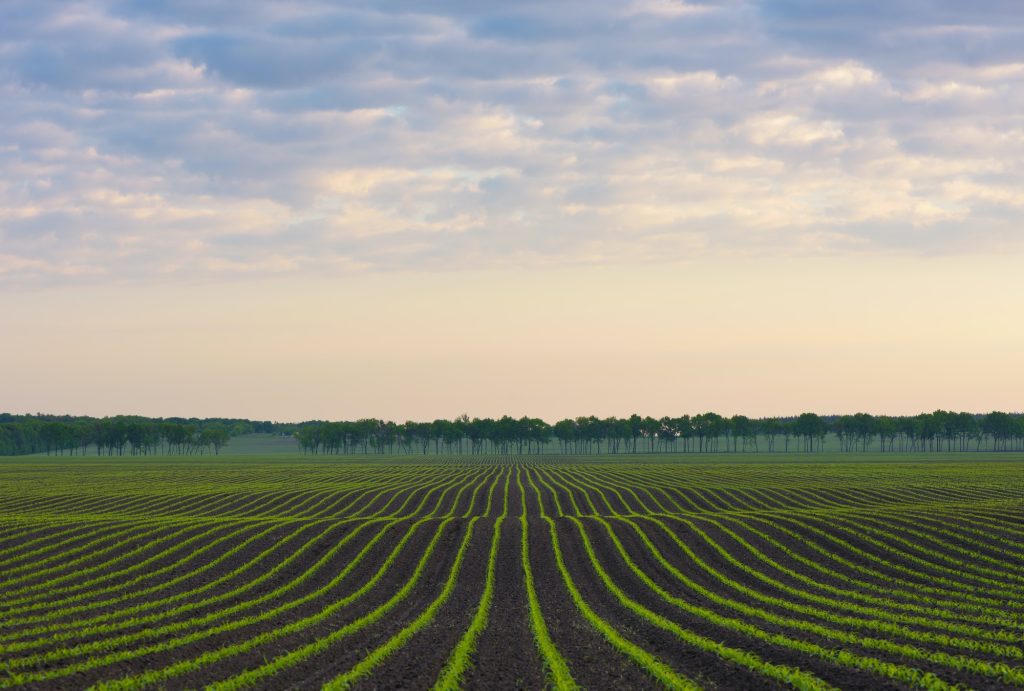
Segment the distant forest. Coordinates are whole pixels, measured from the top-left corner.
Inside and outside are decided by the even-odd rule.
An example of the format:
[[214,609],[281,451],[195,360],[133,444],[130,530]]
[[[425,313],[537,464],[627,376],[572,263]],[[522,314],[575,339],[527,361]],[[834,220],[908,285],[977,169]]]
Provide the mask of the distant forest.
[[90,452],[96,455],[196,455],[206,453],[217,453],[233,436],[259,432],[290,432],[297,427],[241,419],[149,418],[138,416],[120,416],[101,418],[47,415],[16,415],[1,413],[0,418],[0,456],[20,455],[42,453],[62,455],[85,455]]
[[289,423],[216,418],[149,418],[134,416],[98,418],[69,416],[0,414],[0,455],[48,454],[65,455],[178,455],[217,454],[233,436],[260,432],[294,437],[304,454],[540,454],[783,452],[821,453],[827,449],[845,452],[995,452],[1024,450],[1024,414],[997,412],[985,414],[940,411],[912,416],[838,415],[803,414],[792,417],[749,418],[741,415],[726,417],[712,412],[683,417],[569,418],[550,424],[538,418],[472,418],[399,423],[375,419]]

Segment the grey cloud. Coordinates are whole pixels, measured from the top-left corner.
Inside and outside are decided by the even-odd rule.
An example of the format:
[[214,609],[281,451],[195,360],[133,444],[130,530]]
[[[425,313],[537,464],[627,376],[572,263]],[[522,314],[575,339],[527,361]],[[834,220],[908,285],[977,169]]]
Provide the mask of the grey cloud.
[[941,0],[912,0],[901,2],[843,0],[824,3],[811,0],[784,0],[780,2],[763,0],[757,3],[765,30],[787,50],[803,55],[834,56],[837,52],[898,73],[924,62],[982,64],[993,59],[1006,59],[1019,54],[1024,23],[1019,5],[998,0],[965,3]]
[[255,37],[226,34],[211,34],[185,38],[175,43],[176,54],[204,67],[234,83],[248,87],[291,88],[324,81],[342,79],[361,63],[367,61],[379,48],[379,44],[371,39],[329,40],[284,40],[262,36]]
[[369,2],[172,0],[63,3],[10,0],[0,10],[0,200],[0,280],[86,280],[105,273],[142,277],[223,272],[364,269],[665,260],[707,253],[895,252],[929,254],[1013,247],[1021,215],[1024,86],[1023,21],[1015,2],[890,2],[672,2],[668,0],[540,2]]

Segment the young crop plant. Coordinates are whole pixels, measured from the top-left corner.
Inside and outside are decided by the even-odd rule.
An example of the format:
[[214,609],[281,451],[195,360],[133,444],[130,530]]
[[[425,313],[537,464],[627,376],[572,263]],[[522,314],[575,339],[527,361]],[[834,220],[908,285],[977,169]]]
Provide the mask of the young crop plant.
[[539,651],[546,668],[547,676],[553,687],[559,691],[574,691],[578,686],[570,673],[568,665],[551,640],[540,606],[530,562],[530,551],[528,539],[529,522],[526,494],[521,477],[521,469],[516,468],[516,482],[521,498],[520,529],[521,533],[521,556],[524,580],[529,605],[530,625]]
[[648,453],[641,455],[438,454],[391,456],[379,450],[363,456],[249,457],[133,457],[18,459],[0,464],[0,688],[421,688],[444,690],[511,687],[680,689],[785,687],[813,690],[856,688],[1024,688],[1024,458],[970,457],[929,460],[849,454],[822,463],[809,456]]
[[[456,646],[434,686],[434,691],[454,691],[461,688],[464,675],[471,665],[471,659],[481,634],[486,628],[493,600],[497,557],[503,523],[508,515],[509,489],[511,470],[507,470],[505,474],[502,504],[502,510],[494,523],[488,557],[484,588],[473,619],[469,627]],[[485,515],[490,513],[490,497]]]

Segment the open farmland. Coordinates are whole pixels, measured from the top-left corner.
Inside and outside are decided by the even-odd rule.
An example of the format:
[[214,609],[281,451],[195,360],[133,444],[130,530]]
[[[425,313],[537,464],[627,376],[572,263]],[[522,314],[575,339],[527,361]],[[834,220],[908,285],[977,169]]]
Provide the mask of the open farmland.
[[973,460],[892,461],[812,463],[761,457],[740,463],[660,457],[562,457],[322,459],[19,459],[0,463],[0,687],[133,689],[155,687],[502,688],[890,688],[1024,688],[1024,462]]

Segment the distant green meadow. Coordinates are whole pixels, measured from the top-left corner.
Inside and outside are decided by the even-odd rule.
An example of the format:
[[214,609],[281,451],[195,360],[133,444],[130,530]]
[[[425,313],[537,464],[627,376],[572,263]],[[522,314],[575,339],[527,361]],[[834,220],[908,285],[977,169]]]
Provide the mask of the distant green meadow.
[[209,688],[610,688],[1024,688],[1024,454],[752,454],[303,456],[279,437],[253,435],[233,438],[220,456],[20,457],[0,459],[0,687],[126,689],[203,686]]

